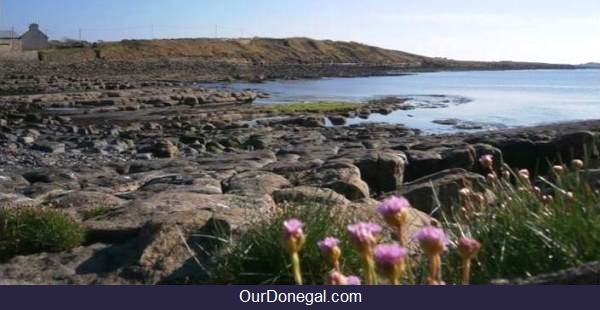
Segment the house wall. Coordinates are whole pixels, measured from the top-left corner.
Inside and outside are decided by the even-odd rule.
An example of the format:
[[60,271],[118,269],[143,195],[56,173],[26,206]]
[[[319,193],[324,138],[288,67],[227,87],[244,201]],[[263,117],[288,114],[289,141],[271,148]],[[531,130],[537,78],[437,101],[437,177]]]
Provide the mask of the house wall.
[[48,37],[41,32],[37,30],[30,30],[21,36],[22,46],[23,50],[38,50],[48,48]]

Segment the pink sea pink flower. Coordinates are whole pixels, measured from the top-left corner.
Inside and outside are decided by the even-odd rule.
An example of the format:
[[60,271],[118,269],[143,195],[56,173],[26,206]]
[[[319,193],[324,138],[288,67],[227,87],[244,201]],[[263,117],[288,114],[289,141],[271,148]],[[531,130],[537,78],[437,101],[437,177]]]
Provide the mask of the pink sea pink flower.
[[425,253],[430,256],[437,255],[441,254],[445,249],[449,241],[448,238],[442,229],[432,226],[428,226],[423,228],[415,234],[414,239],[418,241]]
[[477,254],[480,250],[482,246],[480,242],[472,238],[467,237],[463,237],[459,240],[457,249],[459,253],[463,259],[473,259]]

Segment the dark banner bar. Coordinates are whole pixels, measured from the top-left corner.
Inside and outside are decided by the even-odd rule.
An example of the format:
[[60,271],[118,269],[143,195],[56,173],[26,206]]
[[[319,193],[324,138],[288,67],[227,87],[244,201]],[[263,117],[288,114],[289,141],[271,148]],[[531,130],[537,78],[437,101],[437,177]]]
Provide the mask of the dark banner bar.
[[382,307],[382,309],[470,309],[484,310],[501,309],[594,309],[598,302],[598,287],[564,287],[548,286],[514,287],[510,286],[496,287],[295,287],[267,287],[263,286],[245,287],[230,286],[226,287],[199,286],[171,287],[0,287],[0,309],[20,310],[35,309],[87,310],[186,309],[319,309],[375,309],[367,307]]

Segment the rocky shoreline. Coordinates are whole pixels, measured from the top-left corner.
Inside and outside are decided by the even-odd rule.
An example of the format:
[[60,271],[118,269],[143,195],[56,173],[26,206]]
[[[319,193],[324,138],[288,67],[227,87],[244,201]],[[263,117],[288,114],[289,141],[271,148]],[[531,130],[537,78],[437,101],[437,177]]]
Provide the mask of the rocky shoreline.
[[[209,235],[216,222],[226,226],[233,236],[241,234],[254,218],[273,212],[283,203],[298,200],[326,200],[351,212],[371,212],[376,200],[392,193],[404,194],[422,213],[416,215],[425,223],[434,219],[427,216],[435,209],[434,197],[439,197],[442,207],[449,207],[465,184],[482,184],[485,179],[478,160],[483,155],[494,155],[496,164],[544,172],[553,161],[587,157],[597,161],[600,156],[600,120],[488,132],[447,135],[426,135],[401,125],[371,124],[344,126],[346,118],[407,108],[404,100],[381,100],[343,111],[317,113],[306,111],[279,113],[251,102],[265,95],[251,90],[236,92],[219,89],[193,87],[190,80],[152,77],[134,78],[135,69],[124,67],[119,72],[131,71],[127,76],[87,76],[74,67],[63,67],[65,71],[72,70],[77,74],[50,74],[34,70],[27,74],[6,73],[0,83],[0,208],[43,207],[64,210],[84,225],[87,238],[83,246],[67,252],[39,254],[14,258],[0,266],[0,284],[158,284],[183,283],[206,274],[194,261],[199,260],[210,266],[210,254],[190,251],[181,240],[190,240],[199,229]],[[372,70],[353,68],[346,72],[351,76]],[[270,78],[287,76],[281,73],[263,75]],[[313,73],[295,74],[289,76],[305,77]],[[219,74],[203,80],[221,79]],[[102,210],[90,217],[90,211]],[[188,71],[189,78],[198,72]]]

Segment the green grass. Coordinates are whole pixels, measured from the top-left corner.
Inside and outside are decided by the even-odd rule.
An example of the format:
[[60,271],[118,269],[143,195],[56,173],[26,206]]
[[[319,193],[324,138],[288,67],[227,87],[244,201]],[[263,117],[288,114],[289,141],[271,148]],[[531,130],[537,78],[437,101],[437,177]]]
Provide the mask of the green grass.
[[271,217],[256,222],[249,231],[244,234],[240,240],[230,242],[228,248],[215,259],[217,265],[213,270],[210,283],[223,284],[251,285],[256,284],[272,285],[277,284],[286,285],[294,283],[290,270],[291,263],[289,258],[282,248],[282,227],[284,221],[293,218],[301,219],[306,225],[307,240],[301,255],[302,272],[305,284],[323,284],[325,277],[331,269],[325,262],[318,249],[317,242],[329,236],[337,236],[341,241],[341,247],[344,252],[344,257],[342,263],[342,269],[349,274],[360,272],[360,262],[354,252],[346,233],[346,226],[357,220],[348,215],[335,210],[330,206],[317,203],[305,203],[296,205],[284,207],[281,212]]
[[[551,194],[556,197],[553,204],[544,205],[532,191],[519,189],[524,187],[523,183],[513,181],[501,181],[490,189],[496,194],[496,199],[491,205],[470,211],[446,212],[443,216],[442,225],[453,242],[466,235],[481,240],[483,247],[472,267],[472,284],[488,284],[495,279],[523,278],[569,268],[600,259],[600,199],[597,191],[593,191],[580,177],[580,173],[571,171],[554,182],[549,181],[550,177],[536,179],[536,185],[542,187],[546,194]],[[217,265],[212,274],[212,283],[225,284],[292,284],[293,280],[290,272],[290,261],[281,245],[282,222],[291,218],[297,218],[306,223],[307,242],[301,254],[301,260],[304,279],[306,284],[322,284],[329,269],[318,250],[316,243],[328,235],[342,239],[343,259],[343,273],[348,274],[362,274],[361,264],[348,239],[346,225],[362,220],[339,211],[333,211],[332,207],[313,202],[284,207],[282,212],[257,222],[238,240],[228,240],[226,250],[215,258]],[[444,256],[444,280],[449,284],[460,283],[460,259],[452,242]],[[411,254],[411,266],[404,284],[423,284],[428,272],[428,263],[418,251]],[[573,192],[575,198],[571,199],[566,196],[566,192]],[[461,206],[455,206],[450,210],[459,210]],[[389,232],[382,241],[389,240]]]
[[[587,185],[576,172],[571,172],[554,182],[547,181],[549,178],[537,178],[538,184],[556,197],[554,203],[544,206],[532,191],[518,189],[523,186],[521,182],[515,185],[507,182],[501,182],[494,191],[498,199],[487,211],[474,214],[457,213],[446,216],[445,227],[456,236],[466,232],[484,243],[475,268],[472,283],[485,284],[494,279],[525,278],[578,266],[582,264],[600,259],[600,200],[598,194]],[[451,267],[457,263],[457,258],[450,255],[447,272],[454,273]],[[565,192],[573,192],[575,199],[566,198]]]
[[78,246],[83,242],[85,233],[84,228],[70,217],[62,212],[57,210],[36,208],[22,208],[18,209],[6,208],[0,210],[0,263],[18,255],[27,255],[45,252],[59,252],[68,250]]
[[330,113],[334,112],[339,113],[347,112],[356,110],[362,106],[362,104],[354,102],[338,102],[320,101],[318,102],[307,102],[284,104],[270,105],[265,108],[265,111],[278,114],[293,113],[307,112],[314,113]]

